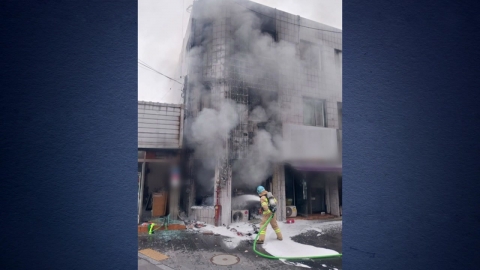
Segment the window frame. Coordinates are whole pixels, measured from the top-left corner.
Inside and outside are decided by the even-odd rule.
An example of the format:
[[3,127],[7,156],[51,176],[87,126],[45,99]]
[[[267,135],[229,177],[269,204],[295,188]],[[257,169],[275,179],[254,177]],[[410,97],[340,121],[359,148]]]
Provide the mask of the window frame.
[[[326,127],[327,127],[326,106],[326,100],[324,99],[320,99],[308,97],[304,96],[303,99],[302,106],[303,104],[303,124],[307,126]],[[307,123],[306,118],[305,120],[306,112],[306,106],[310,106],[313,110],[314,114],[313,119],[314,123]],[[319,105],[321,105],[322,121],[322,123],[318,123],[319,116],[318,118],[317,114],[319,113]]]

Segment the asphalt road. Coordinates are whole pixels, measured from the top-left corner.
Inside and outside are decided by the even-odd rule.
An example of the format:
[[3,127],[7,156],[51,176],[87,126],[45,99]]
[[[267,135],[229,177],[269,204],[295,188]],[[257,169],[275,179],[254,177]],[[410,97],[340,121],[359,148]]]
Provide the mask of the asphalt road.
[[[139,270],[161,269],[174,270],[185,269],[191,270],[216,269],[230,269],[234,270],[251,269],[309,269],[298,266],[289,265],[279,260],[271,260],[260,257],[253,252],[252,247],[253,241],[240,241],[221,236],[205,235],[197,232],[185,231],[164,231],[151,235],[139,236],[138,241],[139,250],[149,248],[157,251],[169,256],[169,258],[159,262],[152,260],[145,256],[139,254]],[[328,230],[323,234],[319,236],[317,231],[308,231],[302,234],[292,237],[292,240],[304,244],[331,249],[342,253],[341,234],[341,226],[333,230]],[[310,269],[325,269],[338,270],[342,269],[342,263],[341,259],[313,260],[293,261],[311,267]],[[213,264],[210,260],[214,255],[227,254],[239,257],[239,263],[229,266],[220,266]],[[259,250],[265,253],[260,246]]]

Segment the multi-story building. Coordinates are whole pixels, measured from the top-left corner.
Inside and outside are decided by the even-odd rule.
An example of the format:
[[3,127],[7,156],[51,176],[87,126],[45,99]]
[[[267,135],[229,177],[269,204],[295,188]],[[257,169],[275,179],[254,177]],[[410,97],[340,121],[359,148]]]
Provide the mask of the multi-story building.
[[184,187],[182,206],[190,215],[199,215],[195,211],[205,206],[202,210],[205,219],[212,223],[231,224],[232,211],[250,207],[243,205],[232,205],[232,199],[241,194],[255,194],[256,186],[262,184],[276,196],[279,202],[278,218],[283,221],[289,216],[287,204],[296,206],[299,215],[331,214],[337,216],[341,215],[341,153],[342,67],[342,35],[341,30],[282,11],[245,0],[196,0],[193,5],[176,78],[183,80],[183,86],[179,86],[185,103],[185,145],[192,150]]

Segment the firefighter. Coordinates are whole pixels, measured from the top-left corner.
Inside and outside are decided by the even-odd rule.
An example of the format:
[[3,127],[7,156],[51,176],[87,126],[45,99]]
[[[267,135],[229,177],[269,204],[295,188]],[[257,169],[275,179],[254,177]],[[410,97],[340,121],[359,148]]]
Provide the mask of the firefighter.
[[[257,192],[260,198],[260,201],[263,212],[263,216],[260,225],[260,229],[262,228],[270,217],[272,213],[275,213],[276,209],[276,200],[271,193],[266,190],[263,186],[257,186]],[[276,219],[276,213],[270,221],[270,225],[275,232],[278,240],[283,240],[281,232]],[[260,236],[257,242],[259,244],[263,244],[265,239],[267,226],[259,232]]]

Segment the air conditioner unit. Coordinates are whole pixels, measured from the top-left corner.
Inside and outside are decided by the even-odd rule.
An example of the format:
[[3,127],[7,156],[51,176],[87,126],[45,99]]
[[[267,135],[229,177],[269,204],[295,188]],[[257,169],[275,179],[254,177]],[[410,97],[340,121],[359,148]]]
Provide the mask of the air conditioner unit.
[[249,216],[249,211],[247,210],[236,210],[232,211],[232,223],[241,222],[248,222]]
[[298,216],[297,215],[297,211],[296,206],[286,206],[286,216],[290,218]]

